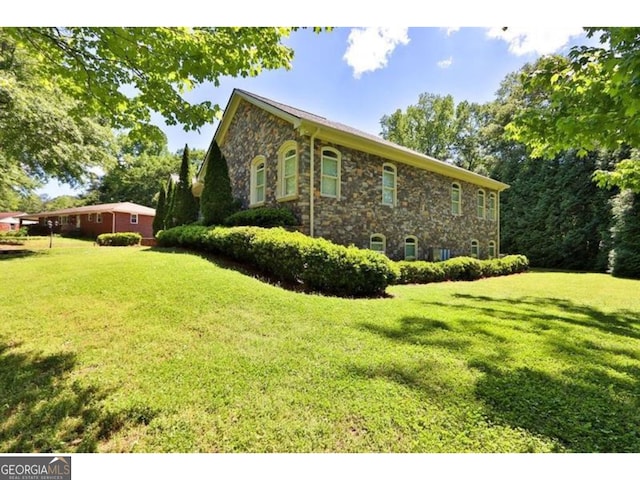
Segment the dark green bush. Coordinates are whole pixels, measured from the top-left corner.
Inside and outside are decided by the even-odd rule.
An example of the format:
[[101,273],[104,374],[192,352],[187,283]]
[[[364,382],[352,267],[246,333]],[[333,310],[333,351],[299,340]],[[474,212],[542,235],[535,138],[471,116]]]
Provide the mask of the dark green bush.
[[449,259],[440,263],[444,270],[446,279],[456,281],[462,280],[467,281],[476,280],[482,277],[482,263],[476,258],[462,256]]
[[227,226],[248,226],[271,227],[279,227],[294,226],[299,223],[292,211],[286,208],[259,207],[259,208],[250,209],[237,212],[225,219],[224,224]]
[[28,235],[28,231],[27,227],[21,227],[20,229],[16,230],[12,230],[8,231],[0,232],[0,238],[4,237],[5,238],[14,238],[25,237]]
[[445,281],[445,271],[439,262],[415,261],[399,261],[401,262],[396,262],[399,268],[399,273],[397,283],[402,284],[415,283],[422,284]]
[[373,251],[341,246],[320,238],[311,238],[299,232],[289,232],[281,228],[239,227],[217,227],[210,229],[204,227],[186,226],[158,232],[158,242],[161,247],[180,246],[223,255],[239,261],[250,263],[262,271],[282,281],[301,284],[311,290],[342,296],[358,297],[375,296],[383,294],[387,285],[395,281],[394,265],[387,257]]
[[397,284],[417,283],[421,284],[445,281],[474,280],[485,277],[502,276],[527,271],[529,266],[528,258],[523,255],[511,255],[500,259],[480,260],[469,257],[457,257],[441,262],[407,261],[395,262],[399,270]]
[[141,241],[142,237],[139,233],[133,232],[123,232],[119,233],[108,233],[99,235],[96,240],[96,243],[101,246],[126,246],[139,245]]

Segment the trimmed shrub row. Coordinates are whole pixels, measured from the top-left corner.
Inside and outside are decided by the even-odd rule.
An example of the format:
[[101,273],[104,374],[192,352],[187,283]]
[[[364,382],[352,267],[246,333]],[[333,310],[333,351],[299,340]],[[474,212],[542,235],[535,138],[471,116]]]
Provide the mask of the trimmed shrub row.
[[285,208],[280,208],[260,207],[252,209],[240,211],[233,214],[225,219],[224,224],[227,226],[249,226],[272,227],[296,226],[298,223],[292,211]]
[[397,284],[417,283],[421,284],[445,281],[469,281],[487,277],[502,276],[527,271],[529,266],[528,258],[523,255],[510,255],[499,259],[481,260],[470,257],[457,257],[441,262],[436,263],[423,261],[406,261],[396,262],[397,272]]
[[21,227],[20,229],[0,232],[0,238],[12,238],[25,237],[29,234],[28,233],[27,227]]
[[96,238],[96,243],[101,246],[128,246],[139,245],[141,241],[142,237],[139,233],[133,232],[123,232],[119,233],[111,233],[101,234]]
[[298,232],[289,232],[282,228],[238,227],[225,228],[219,227],[183,226],[159,232],[157,236],[158,244],[164,247],[179,246],[223,255],[242,262],[250,263],[262,271],[284,281],[303,285],[310,290],[348,297],[369,297],[383,294],[387,285],[395,281],[395,272],[392,262],[385,256],[373,251],[341,246],[320,238],[312,238]]

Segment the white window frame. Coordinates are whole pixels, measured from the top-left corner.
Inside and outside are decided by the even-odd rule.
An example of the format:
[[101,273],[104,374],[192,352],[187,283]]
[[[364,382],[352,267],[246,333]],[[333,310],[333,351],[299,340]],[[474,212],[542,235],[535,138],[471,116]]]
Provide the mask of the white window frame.
[[492,221],[496,221],[497,203],[497,197],[496,193],[490,191],[489,196],[488,217],[488,219]]
[[[298,163],[298,144],[294,141],[290,140],[283,143],[283,144],[278,151],[278,178],[277,201],[283,201],[298,199],[298,186],[299,180]],[[294,164],[294,172],[293,176],[285,177],[285,168],[288,160],[293,160]],[[293,178],[295,186],[294,187],[293,192],[287,192],[286,187],[287,179]],[[285,156],[293,150],[295,152],[294,155]]]
[[[471,257],[478,258],[480,257],[480,249],[478,240],[472,238],[471,243]],[[474,251],[475,249],[475,253],[474,255]]]
[[[386,254],[386,237],[381,234],[375,233],[370,235],[369,245],[369,249],[385,254]],[[380,244],[382,248],[381,250],[376,248],[374,248],[374,242],[376,245]],[[382,240],[378,240],[374,241],[374,237],[378,237]]]
[[[404,244],[404,260],[418,260],[418,240],[416,236],[410,235],[405,237]],[[414,255],[407,255],[407,248],[411,243],[414,248]]]
[[88,219],[87,218],[88,222],[93,222],[93,214],[91,213],[87,215]]
[[484,219],[486,215],[486,192],[480,188],[477,192],[476,203],[476,214],[479,219]]
[[[387,206],[394,207],[397,205],[397,170],[396,166],[390,163],[384,163],[382,169],[381,184],[382,182],[382,196],[381,200],[382,204]],[[389,187],[385,186],[385,174],[393,175],[393,187]],[[385,202],[385,191],[391,191],[392,195],[392,203]]]
[[[321,183],[320,192],[321,196],[332,198],[340,199],[341,193],[341,153],[333,147],[323,147],[321,151]],[[326,161],[336,161],[336,176],[327,175],[324,171],[324,165]],[[324,191],[325,187],[325,183],[329,180],[335,181],[336,185],[336,194],[331,194]],[[325,156],[325,153],[330,153],[336,156]]]
[[489,258],[496,258],[496,242],[494,241],[489,241],[488,246],[488,254]]
[[[139,217],[137,213],[130,213],[130,224],[135,224],[137,225],[139,221]],[[135,222],[134,220],[135,218]]]
[[[266,157],[262,155],[258,155],[252,160],[250,170],[251,179],[250,180],[250,206],[257,206],[264,205],[266,198],[266,182],[267,176],[266,161]],[[262,193],[262,199],[258,199],[258,188],[261,186],[256,183],[260,165],[262,165],[263,176]]]
[[102,223],[102,213],[97,213],[96,216],[96,223]]
[[[457,182],[453,182],[451,185],[450,191],[451,211],[454,216],[458,216],[462,215],[462,189],[461,185]],[[454,192],[456,191],[458,192],[458,196],[457,200],[454,200]]]
[[67,215],[62,215],[64,216],[60,216],[60,224],[63,225],[68,225],[69,223],[69,216]]

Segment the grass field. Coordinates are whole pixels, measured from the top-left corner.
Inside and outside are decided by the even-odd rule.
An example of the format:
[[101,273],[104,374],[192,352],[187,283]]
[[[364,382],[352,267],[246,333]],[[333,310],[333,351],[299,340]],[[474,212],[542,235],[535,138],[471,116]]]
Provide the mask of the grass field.
[[19,257],[0,256],[0,452],[69,451],[216,452],[640,452],[640,282],[595,274],[537,272],[478,281],[388,288],[390,299],[351,300],[302,294],[269,285],[217,262],[182,252],[129,247],[105,248],[78,241],[54,239],[54,247]]

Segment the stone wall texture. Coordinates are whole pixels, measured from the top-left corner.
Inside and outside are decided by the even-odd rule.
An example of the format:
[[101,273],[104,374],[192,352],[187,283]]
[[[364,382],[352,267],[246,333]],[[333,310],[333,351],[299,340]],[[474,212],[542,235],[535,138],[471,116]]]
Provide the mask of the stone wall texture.
[[[386,253],[393,259],[404,259],[404,240],[409,235],[418,239],[418,259],[428,259],[431,248],[448,248],[453,256],[471,254],[471,240],[478,240],[481,259],[488,256],[489,241],[498,242],[498,220],[488,220],[488,209],[485,218],[478,218],[476,207],[479,186],[342,146],[315,139],[314,147],[314,234],[341,244],[368,248],[371,234],[382,234],[386,239]],[[244,208],[249,206],[251,161],[260,154],[266,157],[266,185],[265,204],[286,206],[294,211],[300,222],[300,231],[310,233],[309,219],[310,137],[299,133],[291,124],[242,100],[228,129],[222,149],[228,163],[234,196],[242,200]],[[278,149],[287,141],[296,141],[298,153],[298,196],[285,202],[278,201],[277,194]],[[326,145],[337,150],[341,153],[340,198],[325,197],[320,194],[321,170],[321,151]],[[397,170],[397,202],[393,207],[382,204],[382,172],[385,162],[394,165]],[[461,186],[462,196],[461,215],[453,215],[451,208],[451,182],[456,182]],[[487,208],[490,190],[485,189]]]

